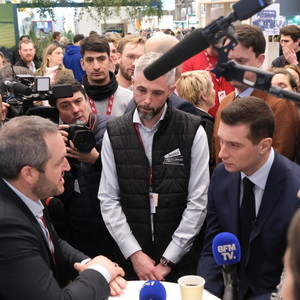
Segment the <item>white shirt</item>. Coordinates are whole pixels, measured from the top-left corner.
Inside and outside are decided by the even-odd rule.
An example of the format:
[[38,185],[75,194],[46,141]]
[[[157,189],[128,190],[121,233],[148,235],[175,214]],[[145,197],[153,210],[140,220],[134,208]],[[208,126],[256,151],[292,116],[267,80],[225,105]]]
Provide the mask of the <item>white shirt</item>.
[[[162,255],[174,263],[179,262],[185,254],[189,251],[193,244],[195,236],[199,233],[206,216],[207,197],[207,193],[209,182],[209,171],[208,166],[209,156],[209,152],[206,134],[202,126],[199,126],[194,138],[193,145],[191,151],[191,168],[188,189],[187,206],[183,213],[182,218],[178,227],[172,236],[172,240],[165,251]],[[102,162],[103,166],[98,196],[100,201],[102,215],[106,225],[110,233],[115,240],[126,259],[134,253],[142,249],[138,242],[133,235],[122,208],[120,201],[118,178],[111,143],[107,132],[105,131],[101,153]],[[138,123],[146,154],[151,165],[152,157],[151,148],[152,150],[153,137],[159,126],[159,122],[150,129],[145,127],[142,123],[136,109],[133,116],[133,122]],[[166,107],[165,107],[161,119],[165,117]]]

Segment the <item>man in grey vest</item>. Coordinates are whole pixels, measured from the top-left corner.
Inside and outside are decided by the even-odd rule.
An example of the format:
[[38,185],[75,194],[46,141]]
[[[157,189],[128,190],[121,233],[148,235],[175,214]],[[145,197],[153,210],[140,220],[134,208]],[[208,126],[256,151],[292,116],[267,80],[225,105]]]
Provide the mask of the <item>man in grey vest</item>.
[[195,273],[195,267],[197,258],[194,241],[202,226],[206,215],[207,191],[209,180],[208,162],[209,158],[209,153],[206,135],[201,123],[201,118],[178,110],[172,107],[169,97],[174,91],[175,73],[174,69],[153,81],[148,81],[143,74],[144,69],[162,55],[154,52],[148,52],[137,60],[133,80],[133,89],[136,109],[127,114],[108,122],[107,129],[103,139],[102,156],[103,167],[98,197],[100,198],[102,215],[108,229],[119,247],[115,258],[119,265],[124,267],[128,279],[176,281],[182,275]]

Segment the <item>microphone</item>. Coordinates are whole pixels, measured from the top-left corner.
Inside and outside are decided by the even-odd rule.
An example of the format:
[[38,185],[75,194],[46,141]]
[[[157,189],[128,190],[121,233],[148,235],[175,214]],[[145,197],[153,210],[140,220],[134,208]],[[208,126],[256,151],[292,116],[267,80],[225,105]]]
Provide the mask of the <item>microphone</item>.
[[232,6],[234,11],[225,18],[221,17],[210,24],[203,29],[197,29],[192,32],[180,42],[172,48],[166,53],[150,65],[145,68],[144,73],[145,77],[150,81],[154,80],[163,75],[186,60],[218,42],[218,39],[225,35],[226,33],[222,34],[222,30],[226,29],[233,21],[247,19],[267,6],[272,3],[272,0],[241,0]]
[[241,258],[240,244],[236,236],[228,232],[224,232],[217,235],[214,239],[212,243],[212,247],[213,255],[215,260],[218,265],[222,265],[222,271],[224,283],[224,289],[223,300],[238,300],[237,279],[237,263],[239,263]]
[[27,96],[31,95],[32,91],[31,88],[23,84],[16,81],[4,80],[2,84],[2,86],[6,87],[10,89],[16,94],[21,94]]
[[146,282],[145,282],[142,287],[140,291],[139,298],[139,300],[166,300],[166,292],[165,288],[161,282],[156,280],[150,280]]

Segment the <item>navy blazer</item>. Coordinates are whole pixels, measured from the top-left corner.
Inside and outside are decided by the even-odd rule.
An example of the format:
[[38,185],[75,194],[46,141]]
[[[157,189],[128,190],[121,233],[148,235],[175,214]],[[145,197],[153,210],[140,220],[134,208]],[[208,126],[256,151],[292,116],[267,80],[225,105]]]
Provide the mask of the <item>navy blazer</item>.
[[[268,177],[260,208],[258,213],[256,222],[250,235],[248,256],[246,259],[246,274],[243,278],[239,277],[239,299],[246,299],[245,294],[249,287],[256,299],[270,299],[270,295],[275,289],[280,280],[280,276],[283,268],[283,257],[286,247],[286,236],[289,223],[293,215],[299,206],[299,200],[297,197],[297,193],[300,188],[300,167],[283,156],[279,154],[275,153],[275,158]],[[219,233],[224,232],[230,232],[239,237],[239,223],[240,189],[241,176],[239,172],[230,173],[225,170],[223,163],[220,163],[216,168],[213,174],[210,185],[208,195],[208,207],[207,224],[203,251],[200,258],[198,266],[197,273],[205,278],[206,281],[205,288],[215,294],[221,296],[223,292],[223,283],[221,267],[216,264],[212,252],[211,247],[213,238]]]
[[4,181],[0,177],[0,291],[0,299],[11,300],[24,300],[83,299],[106,299],[109,295],[109,287],[105,279],[99,272],[90,269],[83,272],[70,284],[68,284],[73,275],[73,264],[88,257],[72,247],[64,241],[59,239],[47,218],[46,214],[44,214],[49,232],[55,248],[55,263],[53,262],[46,239],[40,226],[35,217],[20,198],[12,191]]

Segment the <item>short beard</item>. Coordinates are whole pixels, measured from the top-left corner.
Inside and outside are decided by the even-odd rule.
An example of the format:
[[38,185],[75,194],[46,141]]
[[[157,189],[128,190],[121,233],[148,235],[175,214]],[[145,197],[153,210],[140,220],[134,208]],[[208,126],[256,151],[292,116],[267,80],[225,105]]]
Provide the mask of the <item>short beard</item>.
[[131,82],[132,78],[132,75],[129,75],[123,67],[121,63],[119,66],[119,71],[121,74],[125,79],[126,80]]
[[140,108],[149,109],[148,107],[142,106],[137,106],[137,110],[140,118],[142,120],[150,120],[152,119],[162,111],[164,107],[164,103],[162,106],[157,108],[158,109],[150,109],[153,111],[150,113],[142,112],[141,113]]

